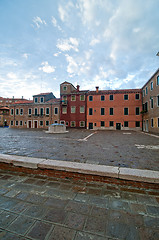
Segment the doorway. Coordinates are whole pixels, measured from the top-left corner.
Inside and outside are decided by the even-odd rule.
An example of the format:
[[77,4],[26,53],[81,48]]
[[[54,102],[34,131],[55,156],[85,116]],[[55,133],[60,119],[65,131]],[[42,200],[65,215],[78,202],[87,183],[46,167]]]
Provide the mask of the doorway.
[[31,128],[31,121],[28,121],[28,128]]
[[89,123],[89,129],[93,129],[93,123]]
[[34,121],[34,128],[37,128],[38,126],[38,121]]
[[116,123],[116,130],[121,130],[121,123]]

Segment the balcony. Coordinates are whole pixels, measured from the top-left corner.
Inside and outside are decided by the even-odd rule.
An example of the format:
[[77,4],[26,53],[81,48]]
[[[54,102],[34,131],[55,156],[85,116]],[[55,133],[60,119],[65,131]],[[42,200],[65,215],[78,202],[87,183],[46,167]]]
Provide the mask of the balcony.
[[63,105],[67,105],[68,101],[67,103],[67,100],[62,100],[61,103]]

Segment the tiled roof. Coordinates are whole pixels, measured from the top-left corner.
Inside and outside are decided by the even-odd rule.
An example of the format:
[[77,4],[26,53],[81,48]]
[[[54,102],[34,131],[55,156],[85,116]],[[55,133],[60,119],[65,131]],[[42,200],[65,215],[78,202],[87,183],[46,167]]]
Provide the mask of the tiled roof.
[[123,89],[119,90],[98,90],[98,92],[94,91],[90,91],[89,90],[88,95],[95,95],[108,94],[112,94],[127,93],[140,93],[141,91],[141,89]]
[[53,92],[48,92],[50,93],[42,93],[35,95],[33,95],[33,97],[38,96],[45,96],[51,94]]

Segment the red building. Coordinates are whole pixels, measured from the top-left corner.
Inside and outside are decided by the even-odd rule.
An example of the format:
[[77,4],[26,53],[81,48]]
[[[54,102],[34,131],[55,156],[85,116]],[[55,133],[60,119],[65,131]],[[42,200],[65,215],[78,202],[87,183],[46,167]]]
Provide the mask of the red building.
[[87,94],[87,129],[108,129],[113,130],[117,129],[122,130],[142,130],[142,114],[140,113],[142,110],[142,93],[141,89],[116,90],[107,90],[99,91],[98,87],[96,87],[96,91],[89,91]]
[[76,89],[72,84],[68,82],[63,82],[65,83],[60,84],[60,122],[66,124],[67,127],[86,128],[86,113],[87,109],[86,102],[86,95],[88,91],[81,91],[79,90],[79,86],[78,84]]

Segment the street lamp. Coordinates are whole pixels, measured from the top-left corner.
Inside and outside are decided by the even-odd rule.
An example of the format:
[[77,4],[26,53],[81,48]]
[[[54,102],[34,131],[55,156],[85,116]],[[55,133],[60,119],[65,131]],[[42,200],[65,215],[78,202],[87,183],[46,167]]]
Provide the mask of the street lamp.
[[158,56],[159,56],[159,52],[155,55]]

